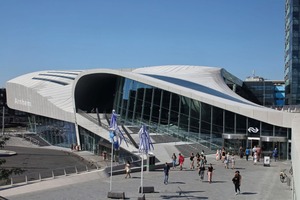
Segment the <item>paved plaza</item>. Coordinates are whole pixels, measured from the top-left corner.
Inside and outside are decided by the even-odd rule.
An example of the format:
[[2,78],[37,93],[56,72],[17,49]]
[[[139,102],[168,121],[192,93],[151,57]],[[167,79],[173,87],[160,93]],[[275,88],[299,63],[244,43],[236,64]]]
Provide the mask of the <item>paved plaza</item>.
[[[235,199],[244,200],[248,199],[263,200],[287,200],[292,199],[292,189],[285,183],[281,183],[279,179],[279,173],[281,169],[289,169],[291,165],[290,161],[271,162],[270,167],[265,167],[261,161],[255,166],[252,161],[237,158],[235,170],[224,168],[224,164],[214,159],[214,155],[207,155],[208,162],[213,164],[214,169],[213,176],[213,181],[211,184],[207,182],[207,176],[205,172],[205,181],[200,181],[197,171],[189,169],[189,159],[186,158],[184,169],[181,172],[178,168],[170,170],[169,184],[165,185],[163,182],[163,171],[160,169],[153,171],[143,173],[143,186],[154,186],[155,193],[145,193],[146,199],[206,199],[219,200]],[[0,191],[0,196],[10,200],[48,200],[85,199],[83,200],[108,199],[107,196],[110,186],[110,177],[107,177],[102,167],[102,169],[69,176],[56,178],[51,180],[43,181],[18,187],[8,189],[2,188]],[[125,174],[112,176],[112,191],[125,192],[126,199],[136,199],[142,195],[138,193],[138,189],[141,185],[141,172],[132,173],[132,178],[125,179]],[[240,171],[242,177],[241,194],[235,196],[234,186],[231,180],[236,169]],[[90,155],[88,159],[92,159]]]

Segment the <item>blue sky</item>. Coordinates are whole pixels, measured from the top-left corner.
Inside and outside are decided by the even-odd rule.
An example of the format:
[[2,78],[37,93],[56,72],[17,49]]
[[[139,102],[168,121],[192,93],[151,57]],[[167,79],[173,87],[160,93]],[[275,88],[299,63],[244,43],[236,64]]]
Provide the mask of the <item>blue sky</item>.
[[269,79],[283,79],[284,63],[284,0],[187,0],[80,0],[28,0],[24,1],[12,0],[0,0],[0,87],[5,87],[5,82],[13,78],[26,73],[43,70],[63,70],[105,68],[134,68],[159,65],[193,65],[219,67],[223,68],[243,80],[255,70],[256,75]]

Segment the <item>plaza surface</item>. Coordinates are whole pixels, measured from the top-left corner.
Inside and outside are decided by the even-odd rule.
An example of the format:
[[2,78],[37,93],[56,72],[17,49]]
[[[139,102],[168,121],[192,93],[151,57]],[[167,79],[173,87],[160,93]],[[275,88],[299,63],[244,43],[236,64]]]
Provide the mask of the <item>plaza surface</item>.
[[[146,199],[206,199],[219,200],[235,199],[244,200],[248,199],[263,200],[287,200],[292,199],[292,188],[285,183],[281,183],[279,177],[280,170],[285,169],[289,170],[291,166],[291,161],[285,161],[271,162],[270,167],[265,167],[262,161],[254,165],[252,161],[248,161],[236,157],[236,169],[225,169],[224,164],[220,161],[216,161],[214,155],[207,155],[208,163],[212,163],[214,170],[212,184],[208,183],[206,172],[205,179],[202,183],[196,170],[191,170],[189,166],[190,163],[188,158],[185,159],[184,169],[181,172],[178,167],[170,171],[169,183],[166,186],[163,182],[164,174],[161,168],[154,171],[144,171],[143,176],[143,186],[150,186],[154,187],[155,193],[145,193]],[[0,192],[0,196],[5,199],[14,200],[40,200],[38,199],[48,200],[83,199],[88,200],[101,199],[108,199],[107,195],[110,189],[110,177],[107,176],[102,167],[98,170],[67,176],[60,177],[53,179],[11,188],[1,188]],[[138,191],[141,184],[141,172],[134,172],[131,177],[126,179],[124,174],[112,176],[112,191],[124,192],[126,199],[136,199],[142,196]],[[242,176],[241,194],[235,196],[234,186],[231,180],[233,177],[235,170],[239,170]],[[165,144],[161,144],[155,148],[166,156],[169,152],[175,152],[174,148]],[[98,157],[92,155],[86,152],[74,152],[87,159],[101,162]],[[164,157],[162,162],[170,161],[170,158]],[[165,149],[167,153],[163,153],[160,149]]]

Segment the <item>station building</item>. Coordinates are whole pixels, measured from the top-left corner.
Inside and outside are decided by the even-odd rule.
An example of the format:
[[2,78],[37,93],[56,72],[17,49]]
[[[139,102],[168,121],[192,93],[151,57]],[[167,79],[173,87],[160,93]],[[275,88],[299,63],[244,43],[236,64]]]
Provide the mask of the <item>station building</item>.
[[[290,159],[291,151],[292,124],[295,113],[280,111],[262,106],[249,101],[237,94],[241,90],[243,82],[222,68],[199,66],[171,65],[173,66],[158,66],[124,70],[112,69],[70,70],[66,71],[60,70],[51,70],[35,72],[23,75],[8,81],[6,85],[7,103],[9,107],[29,114],[29,125],[30,129],[53,145],[65,147],[69,147],[73,144],[79,144],[82,149],[96,153],[100,153],[104,150],[109,150],[109,136],[108,132],[109,116],[113,109],[119,114],[118,121],[126,133],[127,127],[139,127],[143,124],[147,124],[151,133],[168,134],[181,140],[200,144],[214,151],[223,147],[233,152],[238,150],[240,146],[245,147],[261,146],[264,154],[270,154],[276,146],[280,153],[280,159]],[[136,152],[136,145],[128,138],[129,144],[122,143],[120,148],[128,152]]]

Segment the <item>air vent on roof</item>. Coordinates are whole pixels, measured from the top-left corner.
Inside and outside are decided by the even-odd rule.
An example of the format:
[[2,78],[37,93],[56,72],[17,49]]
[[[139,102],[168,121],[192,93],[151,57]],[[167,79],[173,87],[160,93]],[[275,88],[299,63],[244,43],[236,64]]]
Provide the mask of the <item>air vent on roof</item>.
[[81,72],[81,71],[76,72],[78,71],[71,72],[57,71],[48,71],[47,73],[63,74],[77,75]]
[[45,76],[50,76],[55,77],[64,78],[72,80],[76,79],[73,77],[60,75],[50,74],[46,74],[42,73],[38,75]]
[[56,80],[55,80],[44,78],[33,77],[32,79],[35,80],[40,80],[54,83],[59,84],[65,86],[70,84],[65,82],[64,82]]

